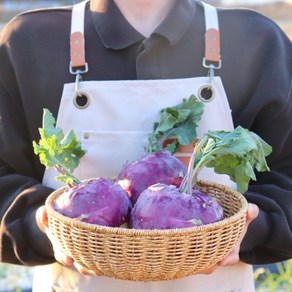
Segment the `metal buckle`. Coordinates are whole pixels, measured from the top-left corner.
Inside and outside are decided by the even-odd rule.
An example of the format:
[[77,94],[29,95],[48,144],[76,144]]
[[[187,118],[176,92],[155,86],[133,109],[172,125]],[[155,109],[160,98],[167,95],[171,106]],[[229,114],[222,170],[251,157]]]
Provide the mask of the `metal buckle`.
[[215,63],[208,62],[204,56],[202,64],[205,68],[210,68],[212,67],[214,69],[220,69],[222,64],[221,58],[218,63],[215,64]]
[[213,88],[213,81],[215,74],[214,70],[219,69],[220,69],[222,64],[221,60],[221,58],[217,64],[213,63],[207,62],[205,57],[204,56],[202,64],[205,68],[209,69],[208,74],[208,75],[210,78],[210,88]]
[[79,85],[82,80],[82,74],[87,73],[88,71],[88,63],[85,63],[84,69],[80,69],[80,68],[76,70],[74,70],[71,63],[70,62],[69,71],[70,73],[74,75],[76,75],[75,82],[75,91],[76,95],[80,95],[79,89]]

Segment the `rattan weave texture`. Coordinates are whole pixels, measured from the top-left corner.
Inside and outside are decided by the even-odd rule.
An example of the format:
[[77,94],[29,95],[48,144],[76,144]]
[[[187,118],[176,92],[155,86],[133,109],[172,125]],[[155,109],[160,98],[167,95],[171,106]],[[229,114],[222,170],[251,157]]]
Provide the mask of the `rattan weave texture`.
[[205,181],[201,181],[197,184],[202,190],[218,198],[225,212],[225,219],[218,222],[198,227],[164,230],[138,230],[126,228],[119,228],[107,227],[85,223],[78,220],[66,217],[54,210],[54,203],[64,190],[59,188],[48,197],[46,204],[49,220],[49,228],[53,236],[60,244],[65,253],[70,256],[77,262],[87,268],[101,273],[106,276],[121,279],[137,281],[156,281],[176,279],[194,274],[211,267],[226,256],[233,248],[244,230],[247,206],[247,202],[241,193],[219,184]]

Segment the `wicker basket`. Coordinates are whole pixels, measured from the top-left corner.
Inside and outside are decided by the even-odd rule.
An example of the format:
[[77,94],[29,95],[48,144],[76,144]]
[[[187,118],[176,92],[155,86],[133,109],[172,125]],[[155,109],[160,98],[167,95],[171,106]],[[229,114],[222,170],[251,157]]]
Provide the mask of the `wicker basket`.
[[156,281],[176,279],[197,273],[212,266],[222,259],[231,251],[242,234],[245,224],[247,205],[245,198],[240,193],[219,184],[203,181],[198,184],[201,190],[213,195],[219,199],[224,210],[226,218],[222,221],[198,227],[164,230],[141,230],[107,227],[85,223],[78,220],[66,217],[55,211],[53,207],[56,199],[64,190],[59,188],[48,197],[46,204],[49,220],[49,228],[55,238],[61,245],[64,252],[86,268],[100,272],[106,276],[121,279],[137,281]]

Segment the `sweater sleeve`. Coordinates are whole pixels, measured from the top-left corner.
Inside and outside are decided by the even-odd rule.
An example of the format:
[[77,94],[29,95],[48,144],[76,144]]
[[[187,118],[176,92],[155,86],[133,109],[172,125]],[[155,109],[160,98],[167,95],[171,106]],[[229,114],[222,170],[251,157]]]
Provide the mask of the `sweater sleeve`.
[[42,206],[46,197],[52,191],[45,188],[33,179],[28,177],[17,174],[8,174],[0,177],[0,190],[1,194],[0,203],[1,206],[0,211],[1,220],[0,231],[0,261],[9,263],[26,265],[31,266],[50,263],[54,261],[52,247],[47,237],[38,227],[35,218],[35,213],[38,207]]
[[17,27],[15,21],[1,31],[0,36],[0,58],[1,62],[0,71],[0,218],[1,222],[0,229],[0,261],[16,264],[30,265],[45,264],[54,261],[52,248],[50,242],[46,236],[37,226],[35,218],[35,213],[38,207],[43,205],[46,198],[52,190],[40,184],[43,169],[36,167],[37,163],[32,150],[32,139],[28,130],[26,116],[23,111],[19,86],[12,58],[13,50],[10,42],[13,37],[12,28]]
[[257,181],[251,182],[249,190],[245,195],[248,201],[257,204],[261,210],[257,219],[252,222],[241,246],[241,260],[251,264],[264,264],[286,260],[292,258],[292,139],[292,87],[291,83],[292,73],[292,49],[291,42],[288,38],[276,25],[266,20],[261,24],[253,25],[258,32],[258,40],[254,40],[252,50],[262,51],[252,60],[255,70],[250,69],[249,83],[252,84],[250,94],[251,98],[247,101],[245,106],[235,119],[239,123],[249,128],[258,134],[273,147],[273,153],[267,158],[270,172],[257,174]]

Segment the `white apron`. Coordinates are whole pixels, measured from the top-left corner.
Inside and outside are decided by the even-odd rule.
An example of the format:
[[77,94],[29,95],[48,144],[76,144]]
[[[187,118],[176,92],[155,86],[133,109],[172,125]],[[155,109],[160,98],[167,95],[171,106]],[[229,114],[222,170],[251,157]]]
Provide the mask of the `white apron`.
[[[211,62],[221,65],[219,51],[213,55],[208,55],[208,46],[218,46],[218,26],[216,9],[205,4],[206,30],[217,37],[206,37],[206,54],[203,64],[210,69],[210,76],[194,78],[163,80],[107,81],[86,81],[82,82],[78,72],[71,71],[76,75],[76,83],[64,84],[64,89],[57,119],[57,126],[62,128],[66,132],[72,128],[82,143],[82,147],[87,151],[75,173],[78,178],[83,179],[101,176],[116,176],[118,172],[126,161],[132,161],[144,153],[144,147],[148,144],[147,136],[152,131],[153,123],[159,120],[159,111],[163,108],[177,104],[192,94],[199,96],[201,88],[205,86],[212,86],[213,98],[205,103],[204,114],[199,124],[198,133],[199,137],[209,130],[233,130],[233,123],[227,98],[220,77],[213,77],[213,69],[217,69]],[[221,292],[249,292],[254,291],[252,267],[243,263],[230,267],[220,267],[213,273],[209,275],[195,275],[176,280],[156,282],[142,282],[119,280],[101,276],[83,276],[72,267],[68,268],[57,263],[50,265],[35,268],[34,287],[33,292],[59,291],[112,292],[178,292],[212,291]],[[79,40],[71,41],[72,51],[71,66],[83,64],[88,69],[84,58],[83,28],[85,1],[74,6],[72,20],[72,35]],[[234,187],[226,176],[217,175],[209,170],[201,174],[201,178],[212,180]],[[57,189],[60,185],[54,178],[56,174],[52,169],[45,172],[43,184]],[[81,105],[81,100],[75,99],[76,92],[87,96]],[[73,50],[79,50],[75,56]],[[81,60],[79,53],[81,49]],[[212,43],[217,38],[216,42]]]

